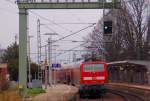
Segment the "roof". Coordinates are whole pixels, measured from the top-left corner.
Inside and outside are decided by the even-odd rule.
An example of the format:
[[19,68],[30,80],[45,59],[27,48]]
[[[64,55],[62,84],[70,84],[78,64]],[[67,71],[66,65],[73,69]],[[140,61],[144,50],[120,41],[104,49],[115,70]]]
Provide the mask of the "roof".
[[133,68],[133,67],[137,69],[141,69],[145,70],[150,69],[150,61],[146,61],[134,60],[127,60],[123,61],[119,61],[111,62],[107,63],[108,67],[110,66],[111,67],[112,66],[120,68],[119,67],[119,66],[124,65],[124,66],[128,66],[128,68]]
[[74,62],[67,64],[62,64],[62,69],[66,69],[75,68],[79,68],[81,63],[83,62],[83,60],[79,60],[81,61]]
[[131,64],[135,65],[146,66],[143,64],[139,63],[135,61],[134,62],[129,60],[124,60],[126,61],[120,61],[110,62],[106,64],[109,65],[114,65],[127,64]]

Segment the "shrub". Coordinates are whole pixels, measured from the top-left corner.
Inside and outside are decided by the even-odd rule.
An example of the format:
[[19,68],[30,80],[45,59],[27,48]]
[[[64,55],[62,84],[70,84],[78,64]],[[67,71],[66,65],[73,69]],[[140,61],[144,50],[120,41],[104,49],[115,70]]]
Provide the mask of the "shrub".
[[34,95],[42,93],[43,93],[47,92],[41,88],[33,88],[31,89],[27,89],[27,93],[30,95]]

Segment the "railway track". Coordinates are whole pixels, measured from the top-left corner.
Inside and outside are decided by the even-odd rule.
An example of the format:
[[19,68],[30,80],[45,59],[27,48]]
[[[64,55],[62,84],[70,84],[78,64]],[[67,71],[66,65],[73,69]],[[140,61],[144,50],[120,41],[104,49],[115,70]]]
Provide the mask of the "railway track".
[[112,90],[110,92],[114,94],[122,96],[124,99],[124,101],[145,101],[145,100],[136,94],[134,93],[132,93],[128,91]]
[[111,93],[106,93],[106,94],[99,98],[86,98],[82,99],[80,98],[79,97],[78,95],[76,100],[72,100],[74,101],[127,101],[124,99],[125,98],[117,94]]
[[93,99],[91,98],[87,98],[81,99],[79,96],[78,94],[75,99],[70,101],[146,101],[137,95],[129,92],[116,90],[110,90],[109,92],[102,96],[103,97]]
[[126,85],[128,86],[116,85],[107,85],[107,87],[110,91],[111,92],[115,94],[119,94],[125,98],[126,98],[126,101],[150,101],[150,91],[147,89],[138,88],[134,86],[130,86]]
[[71,101],[150,101],[150,91],[146,90],[144,90],[132,87],[115,86],[110,85],[112,86],[110,86],[106,85],[107,89],[108,87],[108,91],[104,96],[103,94],[102,98],[90,99],[87,98],[83,99],[80,98],[78,94],[76,98],[77,99]]

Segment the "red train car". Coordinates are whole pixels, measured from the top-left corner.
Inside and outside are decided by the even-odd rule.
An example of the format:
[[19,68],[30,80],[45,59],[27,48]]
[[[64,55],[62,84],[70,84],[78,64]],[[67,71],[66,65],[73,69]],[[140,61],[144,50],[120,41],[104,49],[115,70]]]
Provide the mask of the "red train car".
[[80,86],[79,93],[81,98],[84,97],[93,95],[91,96],[99,96],[106,91],[106,88],[104,86],[105,83],[107,83],[107,67],[105,62],[95,61],[93,62],[83,62],[80,66]]
[[7,64],[4,63],[0,63],[0,90],[5,90],[7,88],[5,88],[7,84],[7,78],[8,80],[7,75]]
[[78,63],[73,63],[71,64],[67,65],[69,64],[62,65],[62,68],[56,72],[58,72],[57,76],[58,74],[57,78],[57,81],[60,82],[62,82],[67,84],[76,85],[76,86],[80,85],[80,64]]
[[2,64],[1,62],[0,67],[0,80],[5,79],[6,81],[7,77],[7,64],[2,63],[4,64]]
[[106,89],[104,85],[106,82],[107,84],[107,67],[105,62],[98,61],[92,62],[85,62],[81,61],[77,63],[73,63],[68,65],[62,65],[62,66],[61,70],[56,71],[58,72],[57,81],[60,81],[64,83],[71,84],[77,86],[79,86],[79,91],[80,97],[93,96],[98,96],[102,94],[100,93],[105,93]]

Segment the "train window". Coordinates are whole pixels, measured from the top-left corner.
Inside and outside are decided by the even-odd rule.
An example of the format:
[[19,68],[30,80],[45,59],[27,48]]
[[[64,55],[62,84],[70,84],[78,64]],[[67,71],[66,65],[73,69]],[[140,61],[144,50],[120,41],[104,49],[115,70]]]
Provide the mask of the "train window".
[[93,71],[93,69],[91,65],[90,64],[86,64],[85,66],[84,64],[84,71],[87,72]]
[[92,71],[90,72],[97,71],[104,71],[104,65],[102,64],[86,64],[88,65],[84,65],[84,70],[85,72],[89,72]]
[[93,71],[104,71],[104,65],[102,64],[93,64],[92,68],[93,66]]

